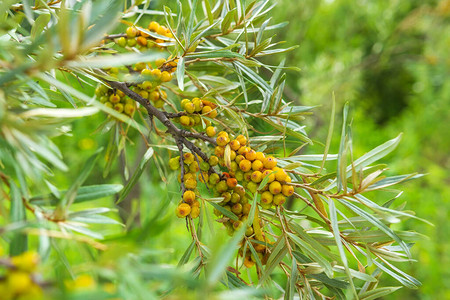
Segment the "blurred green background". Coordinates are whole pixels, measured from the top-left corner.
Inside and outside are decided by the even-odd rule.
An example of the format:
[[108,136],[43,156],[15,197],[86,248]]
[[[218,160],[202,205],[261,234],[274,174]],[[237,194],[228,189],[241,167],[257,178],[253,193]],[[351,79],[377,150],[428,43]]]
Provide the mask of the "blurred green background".
[[[336,98],[337,116],[331,153],[336,153],[338,149],[341,111],[345,101],[350,103],[353,128],[354,153],[357,157],[403,132],[402,141],[397,150],[382,161],[389,164],[391,174],[425,173],[426,177],[398,186],[404,193],[395,203],[406,202],[406,207],[416,212],[418,216],[433,222],[434,227],[416,220],[409,220],[401,224],[402,229],[415,230],[427,236],[411,249],[418,263],[396,264],[404,271],[419,279],[424,284],[420,290],[401,289],[385,299],[450,299],[450,261],[448,253],[450,249],[448,217],[450,193],[450,158],[448,154],[450,147],[448,130],[450,102],[450,1],[396,1],[305,0],[301,1],[279,0],[270,13],[274,23],[289,21],[286,28],[277,32],[276,40],[286,40],[286,46],[299,45],[294,51],[272,57],[267,63],[278,66],[280,59],[286,58],[286,65],[302,68],[300,72],[288,71],[285,98],[300,105],[316,105],[313,115],[304,120],[309,137],[320,142],[325,142],[330,118],[333,91]],[[118,210],[131,232],[125,237],[114,237],[121,229],[109,232],[111,251],[105,257],[117,257],[126,252],[153,251],[151,260],[160,263],[176,264],[191,241],[184,223],[175,218],[173,211],[179,200],[179,190],[174,173],[164,171],[168,155],[165,150],[156,149],[154,159],[127,201]],[[81,165],[97,147],[108,145],[109,133],[93,132],[104,119],[103,114],[92,118],[79,120],[73,123],[73,137],[64,135],[55,139],[69,165]],[[124,183],[122,162],[115,163],[109,176],[102,179],[102,168],[96,168],[88,180],[89,184],[102,183]],[[129,141],[138,141],[126,147],[130,174],[137,165],[133,160],[145,151],[138,133],[130,130]],[[87,255],[75,255],[83,249],[71,242],[65,250],[73,252],[70,263],[85,262]],[[55,174],[55,182],[62,187],[69,186],[72,176]],[[304,149],[304,153],[323,153],[323,145],[317,143]],[[398,286],[398,282],[385,275],[383,285]],[[92,205],[110,205],[111,199],[106,199]],[[379,198],[379,204],[387,200]],[[160,173],[168,175],[161,179]],[[155,1],[157,7],[162,1]],[[78,170],[73,170],[74,177]]]
[[[367,1],[335,0],[310,0],[300,1],[278,0],[279,4],[273,10],[273,16],[276,22],[289,21],[287,29],[277,33],[277,38],[287,41],[287,47],[298,43],[299,47],[286,55],[286,66],[295,65],[303,70],[298,73],[289,73],[286,94],[287,99],[303,105],[320,105],[315,110],[315,115],[306,119],[307,131],[314,140],[323,142],[326,138],[333,91],[336,97],[337,112],[341,112],[344,103],[349,101],[353,119],[354,151],[357,157],[403,131],[403,137],[398,149],[386,159],[392,173],[401,174],[417,172],[428,174],[421,179],[406,183],[400,187],[404,192],[399,200],[420,217],[432,221],[434,227],[416,220],[409,220],[403,224],[404,228],[413,229],[429,237],[413,246],[412,250],[419,263],[401,265],[403,269],[423,282],[423,287],[418,290],[401,289],[386,299],[450,299],[449,219],[450,179],[450,140],[449,136],[450,110],[450,1],[403,1],[389,0]],[[318,145],[305,150],[312,153],[320,153],[322,147]],[[338,130],[335,126],[334,151],[338,148]],[[385,284],[396,285],[389,277],[384,276]]]

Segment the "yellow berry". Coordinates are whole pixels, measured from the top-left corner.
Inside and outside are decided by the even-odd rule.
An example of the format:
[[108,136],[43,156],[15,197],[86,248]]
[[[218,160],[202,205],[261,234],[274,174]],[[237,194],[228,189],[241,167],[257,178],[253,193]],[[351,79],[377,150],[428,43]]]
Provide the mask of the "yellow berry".
[[185,217],[189,215],[191,211],[191,207],[186,203],[180,203],[176,209],[176,215],[180,218],[181,218]]
[[165,102],[163,100],[159,99],[160,100],[155,101],[154,106],[157,108],[162,108],[164,106]]
[[187,113],[191,114],[195,112],[195,105],[191,102],[187,102],[189,103],[185,103],[184,108]]
[[261,194],[261,203],[270,204],[271,204],[273,200],[273,196],[274,197],[272,193],[268,191],[266,191]]
[[294,187],[289,185],[282,185],[282,194],[287,197],[290,196],[294,193]]
[[151,69],[151,75],[157,80],[161,79],[162,75],[161,70],[157,69],[153,69],[152,71]]
[[11,258],[11,262],[17,269],[22,271],[31,272],[35,270],[39,261],[39,256],[36,252],[32,251],[27,251],[17,256],[15,256]]
[[182,116],[181,115],[180,120],[181,125],[186,126],[186,127],[190,125],[190,120],[189,116]]
[[185,109],[185,105],[191,101],[188,99],[183,99],[181,102],[181,108],[184,109]]
[[236,151],[240,148],[240,144],[238,140],[234,139],[236,140],[232,140],[230,143],[230,146],[232,150]]
[[261,160],[256,160],[252,162],[252,170],[257,171],[262,171],[264,167],[264,166]]
[[244,259],[244,266],[248,268],[250,268],[254,266],[255,264],[256,263],[252,261],[249,256],[246,256]]
[[169,161],[169,165],[170,169],[175,170],[179,169],[180,167],[180,159],[179,161],[180,157],[178,155],[177,157],[171,158]]
[[211,137],[215,136],[216,132],[216,131],[215,127],[211,126],[208,126],[206,129],[206,134],[210,137]]
[[20,271],[14,271],[8,274],[6,279],[9,290],[13,292],[13,294],[21,294],[26,292],[31,287],[32,283],[29,273]]
[[237,215],[241,214],[242,212],[242,208],[243,210],[242,204],[238,203],[234,204],[231,208],[232,212],[236,214]]
[[260,152],[256,152],[256,159],[261,161],[262,162],[264,161],[265,157],[264,153]]
[[275,179],[275,175],[272,170],[265,170],[263,173],[263,178],[267,177],[268,176],[269,178],[268,183],[270,183],[274,181]]
[[133,47],[136,46],[137,42],[136,39],[132,38],[128,38],[130,39],[127,39],[127,44],[129,47]]
[[140,90],[138,94],[142,97],[146,99],[148,98],[149,94],[146,90]]
[[167,82],[172,80],[172,76],[169,72],[165,71],[164,70],[161,74],[161,81],[163,82]]
[[194,201],[196,197],[195,193],[192,191],[188,190],[184,192],[183,197],[183,201],[189,204],[192,204]]
[[259,171],[254,171],[251,176],[251,180],[256,183],[257,183],[261,182],[262,178],[262,173]]
[[133,104],[125,104],[124,109],[124,111],[128,116],[132,117],[134,113],[136,108],[135,107]]
[[128,27],[126,30],[127,37],[132,38],[136,37],[138,33],[138,30],[134,27]]
[[245,155],[246,159],[252,161],[256,159],[256,152],[252,149],[248,151]]
[[286,197],[282,194],[278,194],[274,196],[273,200],[273,204],[278,205],[276,206],[283,205],[285,203],[286,199]]
[[149,30],[156,32],[160,26],[159,23],[158,23],[154,21],[150,22],[150,23],[148,27]]
[[225,146],[229,143],[229,139],[227,135],[219,135],[216,140],[217,144],[220,146]]
[[114,104],[117,103],[121,102],[120,101],[120,97],[118,95],[114,94],[113,94],[109,97],[109,101]]
[[277,162],[276,158],[272,157],[266,157],[263,162],[264,163],[264,167],[267,169],[272,169],[276,167],[277,163]]
[[184,163],[185,163],[189,165],[195,161],[195,158],[193,154],[188,152],[183,154]]
[[113,109],[120,113],[122,113],[124,109],[124,105],[122,103],[118,103],[114,105]]
[[277,181],[273,181],[275,182],[270,183],[269,187],[269,191],[273,194],[275,195],[281,193],[281,188],[282,190],[281,184]]
[[248,160],[243,160],[239,163],[239,167],[243,172],[247,172],[250,171],[251,167],[251,162]]
[[159,26],[156,31],[156,33],[161,35],[165,35],[167,28],[164,26]]
[[223,157],[225,149],[225,148],[221,146],[216,146],[214,152],[215,155],[219,157]]
[[162,66],[166,61],[164,58],[160,58],[156,60],[155,63],[155,64],[158,68]]
[[[141,85],[143,90],[150,91],[148,90],[152,89],[153,85],[151,81],[143,81]],[[142,72],[141,73],[142,75]]]
[[285,180],[287,176],[286,172],[283,169],[276,167],[272,169],[274,170],[272,171],[276,171],[275,176],[276,180],[281,182],[285,181]]
[[127,41],[125,37],[120,37],[117,41],[116,43],[121,47],[123,48],[127,45]]
[[159,92],[155,91],[152,91],[149,96],[149,99],[152,101],[157,101],[160,97],[160,96]]
[[238,140],[241,146],[245,146],[247,143],[247,141],[246,137],[242,135],[238,135],[236,138],[236,140]]
[[235,178],[228,178],[226,182],[229,188],[233,188],[237,186],[237,179]]
[[192,101],[192,103],[193,103],[195,107],[195,111],[197,112],[201,112],[203,107],[203,105],[202,101],[198,98],[194,98]]
[[193,206],[191,207],[191,211],[190,213],[191,217],[195,219],[196,218],[198,217],[200,213],[200,209],[199,206]]
[[214,155],[210,156],[209,161],[208,159],[209,165],[214,166],[216,166],[218,164],[219,160],[217,156]]
[[196,179],[191,178],[187,178],[189,179],[185,180],[185,187],[188,189],[194,190],[197,186],[197,182]]
[[139,37],[137,37],[136,41],[138,42],[136,43],[142,46],[146,46],[147,44],[147,39],[145,37],[141,36]]

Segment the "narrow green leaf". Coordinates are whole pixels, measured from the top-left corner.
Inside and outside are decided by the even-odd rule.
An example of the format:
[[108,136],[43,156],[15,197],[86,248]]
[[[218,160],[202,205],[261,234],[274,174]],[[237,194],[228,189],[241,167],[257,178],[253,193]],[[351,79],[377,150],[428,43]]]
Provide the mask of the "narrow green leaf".
[[98,159],[103,148],[99,148],[91,157],[89,157],[81,171],[78,176],[74,181],[71,186],[67,191],[61,201],[60,206],[63,209],[67,209],[74,201],[76,197],[78,190],[87,178],[90,173],[94,167]]
[[[10,217],[11,223],[20,222],[26,222],[26,216],[25,207],[22,200],[22,196],[19,189],[14,182],[15,181],[10,181],[11,206],[10,209]],[[15,256],[20,254],[27,250],[28,246],[28,240],[26,235],[20,232],[14,233],[14,235],[11,239],[10,244],[10,255]]]
[[210,286],[215,284],[225,272],[225,270],[229,262],[235,254],[235,252],[237,249],[238,245],[241,241],[246,229],[246,226],[241,226],[241,228],[235,232],[232,238],[226,243],[224,243],[217,253],[212,259],[211,263],[209,265],[209,271],[207,281]]
[[340,256],[350,283],[353,293],[354,294],[356,299],[358,298],[355,286],[354,285],[352,277],[348,264],[347,258],[342,242],[340,235],[340,232],[337,219],[337,215],[334,202],[334,199],[331,199],[327,202],[329,202],[329,212],[332,230],[333,230],[333,234],[339,251]]
[[227,12],[227,13],[223,19],[223,20],[221,24],[221,31],[224,35],[225,34],[227,33],[234,18],[236,13],[236,8],[235,8],[231,10]]
[[208,203],[212,205],[212,206],[218,210],[225,216],[235,221],[238,221],[239,219],[233,212],[229,211],[223,207],[213,202],[208,201]]
[[396,291],[402,287],[381,287],[383,288],[379,288],[372,290],[368,291],[359,295],[359,299],[362,300],[369,300],[378,299],[384,296],[386,296]]
[[123,201],[127,196],[130,192],[133,187],[138,181],[140,177],[145,169],[150,159],[153,155],[154,151],[152,147],[149,147],[140,162],[139,165],[133,174],[131,178],[127,183],[120,196],[116,203],[117,204]]
[[346,131],[347,125],[347,118],[349,107],[348,101],[344,106],[343,113],[343,117],[341,134],[339,150],[338,154],[337,173],[337,187],[339,193],[346,184],[345,171],[347,151],[347,135]]

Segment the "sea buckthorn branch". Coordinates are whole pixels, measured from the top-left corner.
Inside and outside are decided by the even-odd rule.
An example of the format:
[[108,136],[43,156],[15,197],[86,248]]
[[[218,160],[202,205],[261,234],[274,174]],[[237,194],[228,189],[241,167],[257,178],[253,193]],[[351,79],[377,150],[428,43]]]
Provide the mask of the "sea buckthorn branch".
[[[122,82],[105,80],[111,87],[121,91],[127,96],[140,104],[147,110],[148,114],[152,116],[157,118],[167,129],[169,133],[175,137],[180,137],[182,142],[189,148],[194,148],[194,145],[184,138],[187,137],[203,140],[213,145],[216,145],[216,141],[212,138],[200,133],[191,132],[180,128],[176,127],[169,117],[174,118],[176,117],[173,115],[168,115],[164,112],[158,109],[149,103],[149,101],[130,89],[128,83]],[[201,158],[206,157],[206,154],[200,154],[198,146],[195,152],[204,157]]]

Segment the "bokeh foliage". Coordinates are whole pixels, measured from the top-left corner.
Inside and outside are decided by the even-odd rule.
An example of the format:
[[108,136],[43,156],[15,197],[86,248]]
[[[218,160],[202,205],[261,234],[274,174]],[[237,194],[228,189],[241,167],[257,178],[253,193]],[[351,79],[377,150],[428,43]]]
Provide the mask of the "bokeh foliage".
[[450,141],[447,137],[450,105],[450,61],[448,53],[450,42],[450,1],[349,1],[345,0],[296,2],[285,0],[279,0],[273,16],[278,21],[289,20],[289,27],[278,36],[288,41],[288,45],[299,43],[299,48],[287,54],[287,61],[301,68],[303,72],[296,78],[288,77],[290,91],[286,95],[304,105],[321,105],[315,112],[315,116],[306,120],[314,137],[323,141],[327,133],[323,125],[329,117],[327,113],[331,106],[331,92],[335,93],[339,108],[348,100],[354,112],[353,119],[355,153],[362,153],[399,132],[404,132],[402,142],[394,153],[388,157],[391,170],[402,173],[409,173],[415,170],[427,175],[417,183],[406,183],[402,197],[418,215],[431,221],[435,226],[414,222],[420,232],[429,237],[413,246],[412,251],[421,263],[404,265],[424,284],[420,290],[400,290],[386,299],[443,299],[449,297],[448,290],[450,274],[448,269],[450,242],[448,237],[449,227],[448,223],[450,190],[448,183],[450,162],[448,152]]

